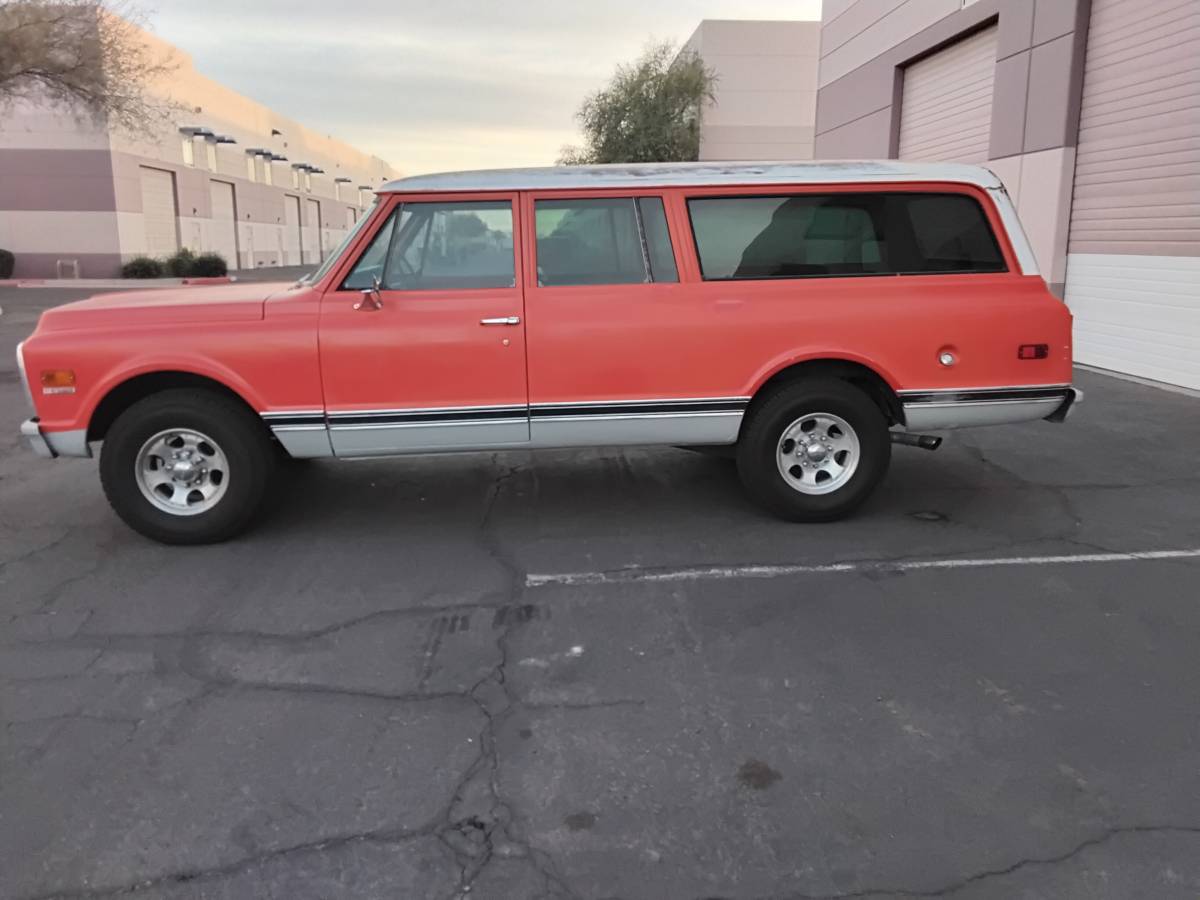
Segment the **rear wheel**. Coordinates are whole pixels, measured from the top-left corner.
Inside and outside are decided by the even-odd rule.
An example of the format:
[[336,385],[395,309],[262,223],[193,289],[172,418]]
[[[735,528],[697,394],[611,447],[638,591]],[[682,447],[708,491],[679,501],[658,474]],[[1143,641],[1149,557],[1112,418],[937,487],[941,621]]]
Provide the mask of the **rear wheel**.
[[223,541],[246,529],[262,505],[277,459],[266,430],[257,416],[236,400],[203,390],[169,390],[148,397],[130,406],[114,421],[105,438],[100,459],[101,484],[112,507],[131,528],[152,539],[171,544],[197,544]]
[[813,378],[784,386],[752,408],[737,446],[738,472],[750,496],[781,517],[794,521],[829,521],[849,514],[867,499],[889,468],[891,445],[887,422],[880,410],[865,393],[847,382],[831,378]]

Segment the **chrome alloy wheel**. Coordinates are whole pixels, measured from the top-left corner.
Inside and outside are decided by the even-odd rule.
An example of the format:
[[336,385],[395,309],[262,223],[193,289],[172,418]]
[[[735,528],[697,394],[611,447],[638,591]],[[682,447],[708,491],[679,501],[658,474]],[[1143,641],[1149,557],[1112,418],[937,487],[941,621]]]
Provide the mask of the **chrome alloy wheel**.
[[828,413],[814,413],[797,418],[784,430],[777,446],[776,457],[779,472],[787,484],[798,492],[811,495],[829,494],[843,487],[852,477],[858,466],[861,455],[859,439],[853,428],[841,417]]
[[142,493],[155,507],[169,514],[180,516],[196,515],[212,509],[221,499],[227,490],[229,473],[228,459],[216,442],[202,433],[187,429],[169,429],[155,434],[144,443],[135,461],[135,478]]

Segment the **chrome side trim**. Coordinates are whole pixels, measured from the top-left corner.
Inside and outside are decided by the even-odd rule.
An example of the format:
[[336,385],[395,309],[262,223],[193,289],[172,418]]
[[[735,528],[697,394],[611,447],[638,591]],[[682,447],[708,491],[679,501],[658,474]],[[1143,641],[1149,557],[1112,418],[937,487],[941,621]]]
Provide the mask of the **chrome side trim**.
[[265,412],[261,414],[278,440],[293,456],[307,458],[321,456],[355,457],[513,448],[538,448],[695,443],[728,444],[735,442],[749,397],[713,397],[591,401],[560,401],[536,404],[365,410],[325,413],[318,410]]
[[650,398],[630,400],[568,401],[540,402],[532,405],[532,409],[538,410],[545,409],[553,409],[561,407],[592,407],[660,405],[675,405],[705,403],[732,403],[739,402],[747,405],[752,398],[748,396],[733,396],[731,397],[700,397],[678,398]]
[[298,411],[270,411],[259,413],[275,437],[291,457],[299,459],[318,458],[333,456],[333,451],[323,410],[302,410]]
[[726,445],[736,442],[743,416],[743,411],[587,416],[562,416],[544,419],[534,418],[531,424],[531,447],[548,449],[584,446],[622,446],[696,444],[709,445]]
[[1008,386],[978,386],[970,387],[902,389],[897,392],[901,398],[913,395],[936,394],[964,394],[995,391],[1017,391],[1057,389],[1062,392],[1072,387],[1071,383],[1049,383],[1047,384],[1028,384]]
[[275,427],[271,429],[275,437],[291,457],[299,459],[318,458],[334,456],[328,430],[323,424],[313,426],[291,426]]
[[529,425],[527,417],[517,420],[376,424],[332,425],[328,433],[334,454],[339,457],[354,457],[476,450],[508,447],[524,448],[529,446]]

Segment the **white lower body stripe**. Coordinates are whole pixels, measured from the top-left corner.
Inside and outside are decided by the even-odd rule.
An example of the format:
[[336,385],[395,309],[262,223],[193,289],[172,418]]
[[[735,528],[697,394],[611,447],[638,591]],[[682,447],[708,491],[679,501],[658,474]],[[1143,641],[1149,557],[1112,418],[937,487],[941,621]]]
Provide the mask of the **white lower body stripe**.
[[827,574],[872,571],[907,571],[1014,566],[1038,566],[1200,558],[1200,548],[1175,550],[1121,552],[1072,555],[958,559],[951,558],[892,562],[867,560],[841,563],[798,565],[756,565],[721,567],[700,567],[656,570],[632,568],[598,572],[547,574],[530,573],[526,577],[526,587],[694,581],[733,579],[772,578],[809,574]]

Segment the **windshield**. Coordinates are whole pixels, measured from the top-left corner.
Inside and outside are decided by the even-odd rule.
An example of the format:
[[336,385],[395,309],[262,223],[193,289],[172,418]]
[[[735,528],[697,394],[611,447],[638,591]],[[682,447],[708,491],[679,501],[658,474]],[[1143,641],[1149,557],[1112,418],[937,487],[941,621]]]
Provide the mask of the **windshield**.
[[325,276],[341,256],[345,250],[356,238],[372,215],[379,201],[377,196],[371,206],[361,214],[356,222],[343,239],[326,257],[319,268],[315,272],[307,274],[300,279],[300,283],[307,284],[315,283]]

